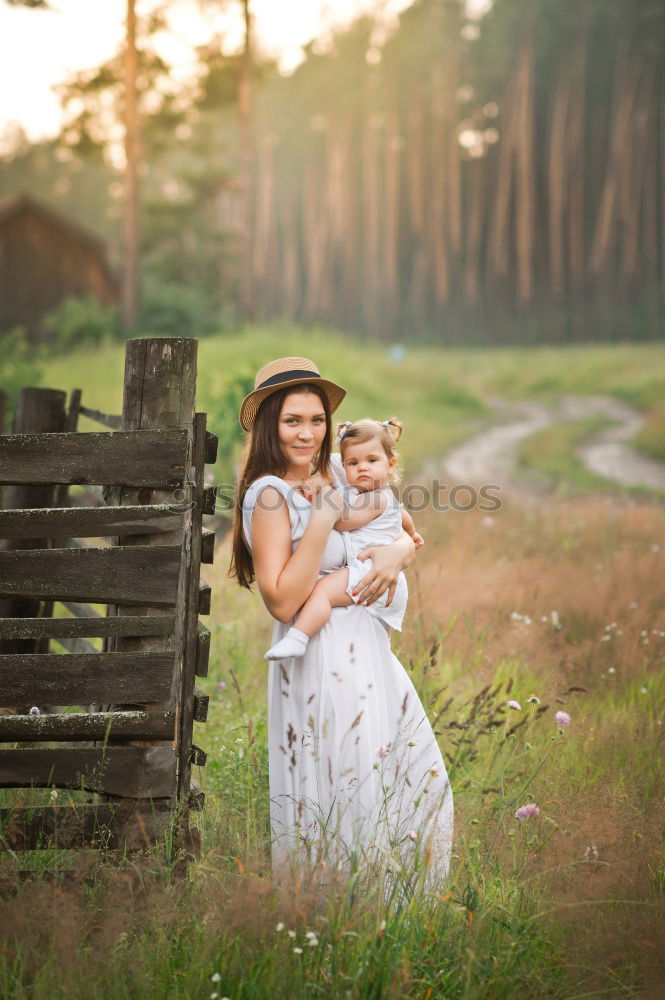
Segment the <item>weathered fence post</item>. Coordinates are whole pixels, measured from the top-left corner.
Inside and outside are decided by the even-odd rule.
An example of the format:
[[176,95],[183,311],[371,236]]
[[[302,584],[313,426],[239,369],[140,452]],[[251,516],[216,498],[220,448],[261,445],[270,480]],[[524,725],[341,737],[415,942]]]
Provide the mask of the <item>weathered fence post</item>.
[[[63,432],[66,426],[66,414],[65,409],[66,393],[55,389],[28,387],[20,391],[13,423],[12,434],[30,434],[46,432]],[[5,509],[20,508],[48,508],[53,506],[57,487],[50,484],[17,485],[6,485],[4,489],[3,505]],[[0,617],[38,617],[40,612],[41,601],[33,598],[0,598]],[[48,639],[0,639],[0,653],[27,653],[43,651],[47,647]],[[48,539],[8,539],[6,549],[39,549],[48,547]]]
[[[195,405],[198,341],[186,338],[140,338],[127,341],[126,346],[122,419],[121,429],[125,431],[174,428],[186,430],[188,434],[184,490],[175,482],[172,490],[122,487],[107,488],[104,493],[106,501],[120,506],[171,503],[178,510],[192,502]],[[113,650],[146,652],[173,651],[176,657],[170,702],[177,710],[176,729],[182,726],[181,692],[187,636],[187,614],[176,620],[173,637],[154,636],[116,637],[113,641]],[[171,545],[184,543],[180,558],[192,567],[191,528],[192,513],[190,509],[185,515],[182,528],[157,534],[118,537],[117,542],[122,545]],[[161,608],[116,605],[109,607],[109,615],[150,615],[164,613]],[[184,592],[191,574],[180,572],[179,578],[178,606],[187,607],[188,595]],[[177,777],[173,795],[175,801],[181,785]],[[196,586],[198,593],[198,565],[195,570]],[[160,745],[155,741],[141,745]]]

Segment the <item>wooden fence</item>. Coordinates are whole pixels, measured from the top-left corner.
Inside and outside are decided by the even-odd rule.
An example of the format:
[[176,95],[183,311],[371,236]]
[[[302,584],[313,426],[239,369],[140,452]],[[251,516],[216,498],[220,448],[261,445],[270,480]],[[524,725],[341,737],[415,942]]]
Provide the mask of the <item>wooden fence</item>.
[[[11,433],[0,434],[0,705],[0,789],[15,789],[0,810],[0,848],[143,846],[162,837],[170,824],[176,838],[190,843],[189,810],[203,807],[203,795],[191,780],[192,764],[205,765],[205,753],[193,743],[193,723],[206,721],[207,697],[195,687],[195,676],[206,677],[211,633],[198,620],[210,611],[210,588],[199,577],[200,564],[213,562],[214,533],[203,528],[203,515],[214,513],[215,487],[204,487],[204,464],[216,461],[217,438],[206,430],[206,413],[195,412],[197,343],[194,339],[131,339],[126,346],[123,415],[108,415],[81,405],[81,390],[75,390],[65,411],[65,393],[50,389],[26,389],[21,393]],[[79,413],[113,429],[102,432],[77,432]],[[84,506],[69,493],[72,484],[83,484],[91,491]],[[68,617],[52,617],[55,601],[67,608]],[[53,640],[66,652],[49,651]],[[51,788],[50,796],[29,790]],[[90,605],[106,605],[105,615]],[[103,639],[101,651],[91,640]]]

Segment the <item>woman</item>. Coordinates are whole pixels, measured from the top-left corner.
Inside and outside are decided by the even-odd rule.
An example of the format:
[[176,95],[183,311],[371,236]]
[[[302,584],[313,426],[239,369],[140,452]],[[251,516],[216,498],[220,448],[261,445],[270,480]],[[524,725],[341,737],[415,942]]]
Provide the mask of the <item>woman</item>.
[[[386,591],[391,601],[401,568],[413,559],[414,544],[405,533],[394,543],[368,550],[373,568],[359,584],[366,603],[333,609],[330,621],[311,639],[304,656],[270,662],[268,679],[269,711],[269,762],[273,873],[278,878],[307,859],[349,873],[358,862],[378,864],[413,882],[420,868],[426,884],[439,888],[448,868],[452,836],[453,803],[446,770],[430,724],[411,681],[390,648],[388,631],[366,606]],[[342,497],[331,481],[331,415],[345,397],[345,389],[321,377],[314,363],[304,358],[283,358],[266,365],[257,374],[255,388],[242,403],[239,422],[250,433],[239,478],[231,571],[246,588],[256,579],[263,600],[275,621],[272,644],[284,635],[320,576],[345,565],[343,536],[332,528],[342,513]],[[337,486],[343,486],[341,466],[332,469]]]

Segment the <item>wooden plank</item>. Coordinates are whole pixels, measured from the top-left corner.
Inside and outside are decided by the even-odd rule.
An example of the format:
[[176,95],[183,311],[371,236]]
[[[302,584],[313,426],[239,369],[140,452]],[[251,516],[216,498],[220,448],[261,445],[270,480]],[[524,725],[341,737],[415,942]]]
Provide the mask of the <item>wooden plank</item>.
[[194,697],[193,720],[204,723],[207,719],[209,704],[209,696],[197,687],[194,687]]
[[143,635],[167,636],[172,633],[175,622],[174,614],[159,616],[126,616],[111,618],[98,617],[50,618],[14,618],[0,619],[0,638],[38,638],[45,637],[57,639],[80,637],[135,636]]
[[136,800],[108,804],[90,805],[79,803],[68,806],[17,807],[0,809],[0,846],[16,851],[45,848],[74,849],[83,847],[113,849],[125,846],[132,850],[145,847],[160,837],[169,825],[171,803],[168,798],[150,801]]
[[108,414],[104,412],[81,405],[79,405],[79,412],[90,419],[113,429],[120,429],[122,425],[122,416],[119,414]]
[[205,464],[212,464],[216,462],[218,449],[218,436],[210,431],[206,431],[205,442]]
[[215,532],[203,527],[202,531],[201,548],[201,562],[205,564],[212,564],[214,561],[214,554]]
[[68,432],[36,434],[13,434],[0,436],[0,484],[52,484],[57,483],[132,486],[168,489],[182,485],[185,473],[186,431],[178,429],[93,432]]
[[175,605],[181,546],[166,546],[135,545],[80,549],[70,548],[30,550],[0,551],[0,596],[28,596],[42,598],[84,600],[95,602],[121,602],[125,604],[148,604],[155,607]]
[[210,486],[203,489],[202,498],[202,513],[211,515],[215,513],[216,503],[216,494],[217,486]]
[[87,790],[130,798],[169,797],[176,765],[176,751],[174,746],[146,747],[105,747],[100,749],[76,748],[0,750],[0,788],[39,787],[56,787]]
[[0,511],[0,538],[59,538],[108,537],[171,531],[182,527],[183,513],[169,504],[96,507],[74,507],[8,510]]
[[191,560],[187,582],[185,642],[180,693],[181,710],[179,736],[178,800],[189,795],[192,761],[191,752],[195,706],[195,694],[194,690],[197,662],[198,640],[198,614],[210,612],[210,587],[199,579],[201,546],[204,481],[204,463],[206,443],[206,413],[196,412],[194,416],[192,462],[194,473],[191,497],[193,501],[191,524]]
[[189,749],[189,761],[191,765],[200,766],[205,766],[207,759],[207,753],[196,745],[192,745]]
[[199,677],[208,677],[208,672],[211,634],[209,630],[199,622],[197,626],[196,659],[195,674]]
[[114,652],[96,654],[19,653],[0,655],[0,698],[5,705],[82,705],[92,703],[160,703],[169,697],[174,661],[174,652],[148,653]]
[[173,740],[175,736],[175,714],[170,712],[127,711],[123,712],[96,712],[88,713],[76,712],[35,716],[27,715],[0,715],[0,743],[17,741],[26,742],[93,740],[104,741],[108,738],[136,738]]
[[210,614],[211,604],[211,588],[205,581],[199,580],[198,588],[199,592],[198,609],[198,614]]

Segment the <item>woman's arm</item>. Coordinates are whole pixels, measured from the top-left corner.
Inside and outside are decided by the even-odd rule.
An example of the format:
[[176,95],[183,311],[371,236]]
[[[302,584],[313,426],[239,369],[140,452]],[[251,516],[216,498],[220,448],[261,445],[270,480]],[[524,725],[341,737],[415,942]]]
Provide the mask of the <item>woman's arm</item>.
[[372,568],[358,583],[354,596],[359,593],[361,597],[358,603],[370,604],[387,590],[388,596],[386,603],[386,607],[390,605],[395,593],[399,572],[412,562],[415,557],[416,545],[406,532],[402,531],[401,536],[395,541],[387,545],[369,547],[361,552],[358,557],[361,561],[371,557],[372,561]]
[[325,547],[333,524],[341,511],[341,498],[337,491],[329,489],[322,498],[323,502],[314,504],[310,521],[294,552],[291,552],[291,528],[285,500],[274,487],[267,487],[261,493],[261,502],[256,504],[252,517],[252,546],[254,569],[258,587],[265,604],[272,616],[281,622],[288,623],[308,598],[316,583]]

